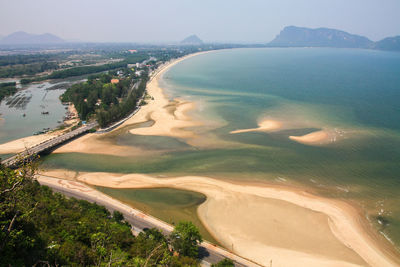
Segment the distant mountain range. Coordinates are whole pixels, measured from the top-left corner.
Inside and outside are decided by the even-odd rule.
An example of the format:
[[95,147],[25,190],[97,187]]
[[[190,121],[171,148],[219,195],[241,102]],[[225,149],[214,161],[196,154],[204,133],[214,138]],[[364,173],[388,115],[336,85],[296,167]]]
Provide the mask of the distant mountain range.
[[203,41],[196,35],[192,35],[188,37],[181,41],[180,43],[186,45],[199,45],[203,44]]
[[289,26],[284,28],[276,38],[269,43],[268,46],[285,47],[326,47],[349,48],[363,48],[368,49],[391,50],[396,50],[400,51],[400,36],[386,38],[378,42],[374,42],[363,36],[351,34],[340,30],[324,28],[313,29],[293,26]]
[[31,34],[21,31],[17,32],[15,32],[0,39],[0,44],[9,45],[16,45],[37,44],[58,44],[66,42],[62,39],[52,34],[48,33],[38,35],[32,34]]
[[[288,26],[283,29],[271,42],[261,46],[276,47],[326,47],[349,48],[358,48],[384,50],[400,51],[400,36],[390,37],[384,39],[377,42],[374,42],[363,36],[351,34],[341,30],[325,28],[320,28],[314,29],[302,27]],[[73,40],[66,41],[55,35],[48,33],[37,35],[19,31],[6,36],[0,36],[0,45],[47,45],[76,43],[79,41]],[[196,35],[191,35],[180,42],[181,45],[204,45],[203,41]]]

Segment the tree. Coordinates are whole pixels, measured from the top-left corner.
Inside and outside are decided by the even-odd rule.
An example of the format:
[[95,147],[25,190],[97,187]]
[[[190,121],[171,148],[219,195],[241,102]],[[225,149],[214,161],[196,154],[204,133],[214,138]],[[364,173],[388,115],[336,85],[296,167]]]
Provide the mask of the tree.
[[179,222],[176,226],[170,237],[171,238],[171,242],[173,249],[181,255],[190,257],[195,258],[198,256],[198,247],[201,241],[202,243],[202,238],[197,227],[191,222]]
[[226,259],[224,259],[217,263],[212,265],[212,267],[234,267],[234,264],[232,260],[230,259],[224,258]]
[[113,217],[115,221],[120,222],[123,220],[124,220],[124,215],[120,212],[116,210],[114,210],[113,215]]

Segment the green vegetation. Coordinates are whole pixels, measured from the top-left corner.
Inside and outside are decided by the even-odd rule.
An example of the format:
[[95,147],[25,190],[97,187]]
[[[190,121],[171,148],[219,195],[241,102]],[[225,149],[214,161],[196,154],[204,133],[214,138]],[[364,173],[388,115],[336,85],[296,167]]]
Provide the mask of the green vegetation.
[[[140,80],[133,75],[132,70],[128,69],[123,69],[124,77],[119,77],[119,82],[116,84],[110,83],[115,73],[107,73],[90,76],[87,82],[80,83],[72,86],[62,95],[62,102],[73,102],[81,119],[82,120],[86,120],[93,115],[96,117],[101,127],[103,127],[126,116],[135,109],[139,100],[145,91],[147,79],[147,75],[146,72]],[[135,82],[139,83],[136,89],[130,90]]]
[[62,79],[75,76],[79,76],[87,74],[89,74],[106,71],[119,68],[126,67],[126,62],[120,62],[95,66],[89,66],[75,67],[63,70],[55,71],[46,77],[46,79]]
[[16,83],[14,82],[10,82],[6,83],[0,83],[0,101],[5,97],[9,95],[12,95],[16,93],[17,92]]
[[234,264],[232,260],[226,258],[216,264],[213,264],[212,267],[234,267]]
[[50,70],[58,68],[58,64],[55,62],[43,62],[39,63],[27,64],[22,65],[10,66],[0,68],[0,77],[3,78],[20,76],[25,75],[32,75]]
[[156,229],[147,229],[136,237],[132,235],[129,224],[125,222],[121,213],[116,211],[112,216],[106,208],[84,201],[72,198],[68,199],[45,186],[41,186],[34,178],[36,167],[29,162],[16,171],[0,165],[0,266],[58,266],[62,265],[73,266],[198,266],[197,255],[197,246],[201,238],[193,224],[186,222],[178,224],[172,235],[168,238]]
[[32,54],[30,55],[10,55],[0,56],[0,78],[12,77],[26,75],[31,75],[53,69],[57,69],[58,65],[54,54]]
[[179,222],[176,226],[174,230],[171,234],[171,242],[174,249],[176,251],[181,255],[190,257],[195,258],[198,256],[198,246],[201,241],[202,243],[202,238],[198,230],[194,224],[190,222]]

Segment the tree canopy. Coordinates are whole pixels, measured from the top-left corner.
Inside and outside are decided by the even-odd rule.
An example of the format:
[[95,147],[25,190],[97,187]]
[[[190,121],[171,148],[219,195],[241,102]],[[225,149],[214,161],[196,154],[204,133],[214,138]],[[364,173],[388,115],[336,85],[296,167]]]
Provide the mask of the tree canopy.
[[[17,170],[12,170],[0,165],[0,266],[58,266],[62,265],[75,266],[198,266],[197,254],[192,252],[192,248],[185,248],[186,244],[191,245],[195,244],[191,242],[179,244],[180,256],[174,255],[171,242],[157,229],[149,229],[142,232],[136,237],[132,235],[130,225],[124,221],[123,216],[120,212],[114,212],[112,216],[107,209],[101,206],[73,198],[67,198],[58,193],[54,193],[49,187],[41,186],[34,178],[36,167],[30,163]],[[185,240],[201,240],[197,230],[185,223],[176,228],[175,236],[179,235]]]
[[196,226],[191,222],[179,222],[176,226],[174,230],[171,234],[171,239],[172,245],[175,251],[176,251],[181,255],[191,257],[198,257],[198,249],[199,245],[202,241],[202,238]]

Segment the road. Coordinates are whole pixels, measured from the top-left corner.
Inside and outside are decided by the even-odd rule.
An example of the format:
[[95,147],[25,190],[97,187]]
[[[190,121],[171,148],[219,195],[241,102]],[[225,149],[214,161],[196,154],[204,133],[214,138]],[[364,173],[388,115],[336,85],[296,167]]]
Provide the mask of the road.
[[[162,231],[162,234],[169,235],[173,229],[172,226],[140,211],[126,205],[112,198],[81,183],[73,181],[68,181],[42,175],[38,175],[38,181],[43,185],[51,187],[54,191],[59,192],[69,197],[86,200],[104,206],[112,212],[116,210],[120,212],[124,215],[125,220],[131,224],[135,232],[139,232],[146,228],[156,228]],[[206,241],[201,243],[200,250],[202,265],[209,266],[220,261],[225,258],[229,258],[233,260],[236,266],[240,267],[245,266],[251,266],[258,267],[260,266],[228,251]]]

